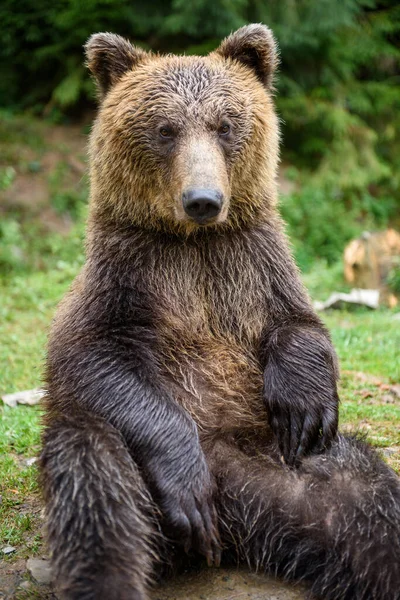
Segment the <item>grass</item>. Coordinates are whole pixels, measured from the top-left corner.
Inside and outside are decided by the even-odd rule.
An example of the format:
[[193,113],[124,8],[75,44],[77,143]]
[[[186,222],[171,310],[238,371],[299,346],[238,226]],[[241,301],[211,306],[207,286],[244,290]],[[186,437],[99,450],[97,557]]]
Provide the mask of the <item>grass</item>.
[[400,382],[400,321],[395,319],[395,313],[387,310],[372,311],[366,310],[357,310],[352,312],[340,311],[330,311],[324,315],[324,320],[331,331],[333,341],[339,352],[342,369],[346,370],[363,371],[383,378],[395,383]]
[[[0,280],[0,394],[41,387],[43,364],[47,334],[56,305],[69,286],[83,259],[81,251],[82,245],[82,227],[76,227],[67,240],[54,235],[48,254],[44,253],[44,270],[27,269],[25,273],[16,268],[13,275],[9,273]],[[28,464],[27,459],[37,456],[40,450],[40,427],[41,413],[39,407],[21,406],[13,408],[0,404],[0,493],[2,500],[0,504],[0,549],[6,546],[13,546],[17,550],[4,559],[11,562],[18,558],[26,558],[40,552],[42,545],[39,492],[37,482],[37,470],[35,464]],[[43,247],[43,240],[38,240],[39,247],[31,248],[30,256],[38,256]],[[67,262],[62,259],[68,255],[74,257]]]
[[[370,443],[379,448],[390,448],[394,451],[384,451],[384,456],[393,467],[400,473],[400,399],[390,392],[390,384],[400,384],[400,322],[398,313],[385,309],[374,311],[362,308],[353,308],[348,310],[332,310],[322,313],[322,317],[330,332],[340,360],[341,373],[340,390],[341,403],[340,408],[340,428],[345,431],[360,431],[366,434]],[[305,282],[313,298],[324,300],[333,291],[343,291],[347,289],[342,280],[342,267],[340,263],[329,268],[323,263],[316,263],[315,269],[304,276]]]
[[363,310],[352,313],[341,311],[331,311],[323,317],[332,334],[332,338],[340,358],[342,373],[340,385],[341,404],[340,413],[340,425],[342,430],[359,430],[365,433],[370,443],[379,448],[391,448],[391,453],[384,452],[384,456],[395,470],[400,473],[400,398],[390,393],[390,384],[398,384],[400,380],[400,322],[391,311],[382,311],[372,312]]
[[[27,558],[39,550],[41,542],[40,529],[40,504],[38,496],[36,467],[28,461],[29,458],[36,457],[39,451],[40,417],[40,408],[22,406],[15,409],[3,405],[1,409],[0,434],[0,492],[2,500],[0,506],[0,548],[7,546],[17,547],[17,556]],[[14,553],[9,558],[15,558]]]
[[42,367],[46,337],[55,306],[68,287],[76,271],[72,266],[65,267],[61,266],[49,272],[39,272],[26,275],[19,275],[11,279],[0,281],[0,296],[2,300],[0,308],[0,362],[3,366],[0,370],[0,392],[5,393],[40,387]]

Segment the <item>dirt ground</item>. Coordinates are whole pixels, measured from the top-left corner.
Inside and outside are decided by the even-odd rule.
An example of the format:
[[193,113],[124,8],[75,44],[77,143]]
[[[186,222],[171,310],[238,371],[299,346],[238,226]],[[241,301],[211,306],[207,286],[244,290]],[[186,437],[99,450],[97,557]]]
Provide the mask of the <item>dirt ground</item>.
[[185,574],[164,586],[157,589],[153,595],[153,600],[182,600],[186,599],[195,600],[296,600],[303,600],[305,596],[305,589],[298,586],[292,586],[262,575],[256,575],[244,570],[224,569],[207,569],[194,574]]
[[[168,582],[155,588],[152,595],[152,600],[303,600],[307,597],[305,588],[282,583],[274,578],[250,573],[243,569],[209,569],[205,568],[196,572],[185,573]],[[39,584],[27,570],[26,561],[20,560],[12,564],[3,561],[0,565],[0,598],[6,600],[56,600],[57,596],[52,591],[52,587],[45,584]]]

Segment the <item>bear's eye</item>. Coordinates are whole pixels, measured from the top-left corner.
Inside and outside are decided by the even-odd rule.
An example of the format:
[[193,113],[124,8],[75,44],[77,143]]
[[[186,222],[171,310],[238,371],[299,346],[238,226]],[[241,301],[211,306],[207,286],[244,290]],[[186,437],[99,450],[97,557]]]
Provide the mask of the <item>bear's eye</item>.
[[231,130],[230,125],[226,123],[223,123],[219,128],[218,133],[222,136],[228,136]]
[[172,139],[174,135],[174,133],[171,127],[166,126],[162,126],[159,130],[159,134],[161,138],[166,139]]

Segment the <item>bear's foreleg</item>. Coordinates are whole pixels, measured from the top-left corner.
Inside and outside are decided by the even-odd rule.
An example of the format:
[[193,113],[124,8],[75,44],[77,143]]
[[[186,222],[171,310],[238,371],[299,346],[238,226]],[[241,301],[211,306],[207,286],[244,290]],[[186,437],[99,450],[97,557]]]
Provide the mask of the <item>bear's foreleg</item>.
[[44,445],[40,462],[42,484],[46,505],[47,534],[55,584],[62,598],[68,600],[144,600],[148,598],[146,591],[162,540],[157,523],[157,510],[136,465],[129,454],[120,434],[109,424],[89,413],[77,417],[58,417],[44,433]]
[[337,385],[338,371],[336,357],[328,335],[316,318],[311,315],[306,323],[291,322],[279,325],[269,332],[263,348],[264,362],[264,401],[267,407],[270,426],[276,437],[282,454],[287,464],[295,466],[304,455],[321,451],[329,446],[337,432],[338,420],[338,402]]
[[[162,525],[166,535],[179,541],[187,551],[192,548],[205,555],[209,563],[219,561],[218,534],[216,528],[216,516],[213,500],[213,482],[200,443],[196,424],[187,411],[174,400],[173,393],[160,381],[158,361],[153,350],[155,334],[147,309],[142,307],[130,289],[120,288],[85,295],[63,315],[62,328],[54,331],[50,340],[47,364],[47,421],[50,425],[58,414],[74,415],[79,411],[101,417],[120,433],[154,500],[163,514]],[[69,467],[74,470],[74,462]]]

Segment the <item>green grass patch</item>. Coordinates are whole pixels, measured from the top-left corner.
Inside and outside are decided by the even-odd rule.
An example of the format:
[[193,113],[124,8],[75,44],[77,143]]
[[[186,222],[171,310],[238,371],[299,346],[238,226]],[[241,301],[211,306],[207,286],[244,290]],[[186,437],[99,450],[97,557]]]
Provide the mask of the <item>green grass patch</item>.
[[27,557],[37,553],[41,545],[40,523],[40,504],[37,480],[37,470],[35,464],[30,464],[27,459],[38,456],[40,444],[40,408],[21,406],[17,408],[2,406],[0,412],[0,494],[2,500],[0,506],[0,548],[7,546],[12,546],[16,548],[16,552],[8,556],[5,560],[12,560],[17,557]]
[[48,330],[56,305],[69,286],[79,267],[62,263],[52,271],[32,273],[25,276],[21,275],[7,280],[0,280],[0,296],[1,300],[0,311],[0,362],[2,366],[0,370],[0,393],[7,393],[36,387],[40,387],[45,345]]
[[45,122],[22,115],[14,115],[4,110],[0,110],[0,151],[3,165],[8,165],[13,167],[17,165],[28,170],[34,170],[36,165],[30,162],[32,151],[40,155],[45,151],[47,147],[44,134],[46,127]]
[[344,281],[343,266],[341,260],[330,266],[325,260],[314,260],[312,269],[306,272],[304,272],[302,278],[313,300],[323,301],[327,299],[332,292],[346,292],[350,290],[350,286]]
[[333,342],[339,354],[342,370],[362,371],[388,380],[394,383],[400,382],[400,320],[396,318],[396,313],[389,310],[372,311],[367,309],[349,311],[340,311],[332,310],[323,314],[323,318],[332,335]]

